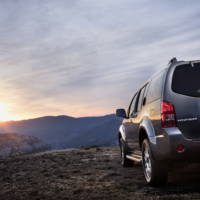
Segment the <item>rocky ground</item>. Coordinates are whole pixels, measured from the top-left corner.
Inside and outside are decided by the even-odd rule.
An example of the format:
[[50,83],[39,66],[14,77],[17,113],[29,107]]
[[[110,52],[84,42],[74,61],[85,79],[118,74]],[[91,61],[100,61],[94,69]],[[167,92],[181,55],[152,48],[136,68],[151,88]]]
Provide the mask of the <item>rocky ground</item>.
[[0,160],[0,200],[24,200],[57,199],[83,200],[91,199],[100,200],[109,199],[107,200],[146,199],[150,200],[157,199],[178,199],[182,200],[187,199],[200,199],[200,177],[199,166],[196,165],[189,168],[184,168],[177,171],[170,172],[168,185],[155,188],[149,186],[145,184],[143,174],[140,165],[137,165],[132,168],[121,168],[119,161],[119,150],[116,146],[109,148],[94,148],[75,150],[68,150],[52,151],[12,157]]

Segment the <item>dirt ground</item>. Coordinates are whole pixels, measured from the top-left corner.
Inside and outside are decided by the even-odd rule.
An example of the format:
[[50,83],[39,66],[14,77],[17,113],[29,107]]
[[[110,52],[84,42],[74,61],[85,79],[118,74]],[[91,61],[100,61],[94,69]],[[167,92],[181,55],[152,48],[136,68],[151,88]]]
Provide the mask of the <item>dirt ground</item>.
[[130,168],[121,168],[119,160],[119,150],[116,146],[109,148],[94,148],[75,150],[69,150],[51,151],[43,153],[38,153],[27,155],[12,157],[0,160],[0,200],[36,200],[47,199],[86,200],[91,199],[100,200],[109,199],[107,200],[145,199],[151,200],[156,199],[178,199],[182,200],[187,199],[200,199],[200,166],[195,165],[188,168],[180,169],[169,174],[169,183],[165,186],[154,188],[147,185],[146,186],[140,164]]

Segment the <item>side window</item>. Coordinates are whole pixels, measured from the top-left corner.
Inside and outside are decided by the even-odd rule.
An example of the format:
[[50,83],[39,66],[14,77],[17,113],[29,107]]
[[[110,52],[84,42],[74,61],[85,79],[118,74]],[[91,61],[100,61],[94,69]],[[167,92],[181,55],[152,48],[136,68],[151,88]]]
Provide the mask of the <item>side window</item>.
[[144,87],[140,90],[139,100],[138,101],[137,107],[137,111],[138,113],[141,109],[143,105],[144,94],[146,89],[146,86]]
[[152,79],[149,86],[146,99],[147,103],[149,103],[160,98],[161,98],[163,83],[163,81],[164,73],[162,73]]
[[136,103],[138,98],[136,97],[138,97],[138,93],[136,93],[135,96],[134,96],[129,109],[129,118],[135,111],[136,113]]

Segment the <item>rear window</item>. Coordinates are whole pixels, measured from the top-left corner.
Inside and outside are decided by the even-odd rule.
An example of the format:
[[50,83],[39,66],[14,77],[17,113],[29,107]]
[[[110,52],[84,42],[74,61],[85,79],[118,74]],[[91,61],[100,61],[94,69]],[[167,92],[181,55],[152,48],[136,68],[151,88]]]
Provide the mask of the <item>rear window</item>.
[[184,95],[195,97],[200,97],[200,63],[194,63],[191,65],[192,64],[187,64],[179,66],[177,66],[174,72],[172,80],[172,90],[177,93]]

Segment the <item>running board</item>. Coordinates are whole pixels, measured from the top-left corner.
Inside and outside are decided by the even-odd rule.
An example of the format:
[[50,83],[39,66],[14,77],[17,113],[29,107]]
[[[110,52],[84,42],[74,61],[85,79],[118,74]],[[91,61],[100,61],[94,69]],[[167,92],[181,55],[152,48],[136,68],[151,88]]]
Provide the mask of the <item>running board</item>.
[[132,160],[136,162],[141,163],[142,159],[142,156],[137,154],[134,154],[130,155],[126,155],[126,157],[127,159]]

